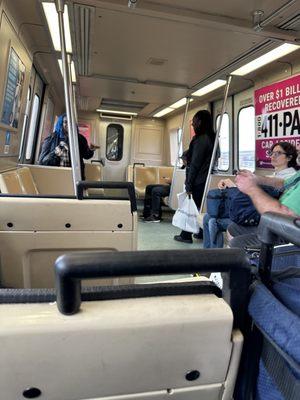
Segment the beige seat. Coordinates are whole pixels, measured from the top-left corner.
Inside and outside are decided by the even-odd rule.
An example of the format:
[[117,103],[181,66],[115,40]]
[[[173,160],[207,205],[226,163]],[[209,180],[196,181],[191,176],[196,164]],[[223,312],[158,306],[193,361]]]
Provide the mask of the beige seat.
[[21,167],[23,168],[16,169],[9,171],[0,174],[0,187],[1,193],[8,194],[23,194],[34,195],[39,193],[38,189],[33,179],[30,169],[27,167]]
[[[42,398],[53,400],[99,399],[104,400],[231,400],[233,393],[243,341],[241,333],[237,330],[232,331],[233,318],[231,310],[224,300],[212,294],[205,294],[83,302],[79,313],[72,316],[66,316],[59,313],[54,303],[34,304],[0,304],[1,335],[0,358],[0,386],[2,399],[13,400],[21,398],[24,390],[34,387],[40,390]],[[198,371],[200,375],[197,380],[187,380],[185,376],[192,371]]]
[[[53,265],[56,258],[61,254],[72,251],[89,250],[117,251],[122,250],[137,250],[137,219],[136,212],[131,213],[130,202],[118,200],[86,200],[81,201],[74,199],[22,198],[0,197],[0,234],[1,284],[6,287],[29,288],[54,287],[54,276]],[[125,279],[124,283],[129,283],[130,279]],[[113,283],[112,279],[106,283]]]
[[147,185],[156,184],[166,184],[165,178],[172,180],[173,167],[161,166],[140,166],[136,165],[134,169],[127,169],[127,178],[131,178],[133,172],[133,180],[135,187],[136,194],[138,198],[143,198],[145,194],[145,190]]

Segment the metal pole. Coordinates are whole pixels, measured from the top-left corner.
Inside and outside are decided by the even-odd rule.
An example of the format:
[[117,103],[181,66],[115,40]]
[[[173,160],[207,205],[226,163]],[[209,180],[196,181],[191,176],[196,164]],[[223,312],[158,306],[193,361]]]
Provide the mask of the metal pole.
[[[82,179],[81,174],[80,156],[78,142],[78,132],[77,117],[74,91],[72,82],[71,65],[72,59],[71,61],[71,57],[68,53],[67,57],[69,76],[69,89],[70,105],[72,125],[73,130],[71,131],[75,132],[75,134],[72,138],[71,146],[74,150],[74,157],[72,158],[72,170],[75,169],[76,171],[77,182]],[[73,162],[74,158],[75,162]],[[79,170],[79,175],[78,173]]]
[[208,188],[210,181],[211,174],[215,161],[215,159],[219,143],[219,139],[222,122],[223,116],[225,111],[227,98],[232,77],[230,74],[227,78],[227,80],[224,91],[224,96],[221,113],[218,125],[217,127],[217,131],[215,139],[214,146],[212,154],[208,172],[204,190],[202,198],[201,205],[199,212],[201,213],[203,208]]
[[178,141],[178,146],[177,157],[174,166],[173,170],[172,179],[170,190],[170,194],[168,204],[171,205],[171,200],[173,195],[174,183],[176,172],[177,166],[179,161],[180,153],[180,144],[182,143],[184,135],[184,130],[185,128],[188,111],[190,101],[190,97],[188,95],[186,98],[186,105],[183,119],[182,123],[181,132],[181,137],[179,143]]
[[56,8],[58,15],[60,35],[62,61],[63,77],[65,100],[66,111],[68,123],[68,133],[69,139],[70,153],[72,164],[72,172],[74,192],[76,196],[76,185],[78,181],[81,181],[81,171],[79,163],[79,158],[75,158],[78,153],[79,155],[78,142],[77,127],[74,118],[73,99],[70,98],[70,77],[67,58],[65,39],[64,23],[63,19],[65,0],[55,0]]

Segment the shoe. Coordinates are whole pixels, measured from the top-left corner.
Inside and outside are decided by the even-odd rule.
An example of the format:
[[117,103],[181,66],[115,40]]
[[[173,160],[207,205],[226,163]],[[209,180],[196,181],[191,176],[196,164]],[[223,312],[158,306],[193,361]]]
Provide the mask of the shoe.
[[152,223],[150,222],[155,223],[160,222],[161,220],[160,218],[155,216],[156,215],[152,215],[144,219],[144,222],[148,223]]
[[192,244],[193,242],[193,240],[191,239],[185,239],[180,236],[182,235],[175,235],[174,238],[174,240],[179,242]]
[[201,232],[200,234],[200,232],[196,234],[193,234],[193,238],[200,240],[203,239],[203,233]]

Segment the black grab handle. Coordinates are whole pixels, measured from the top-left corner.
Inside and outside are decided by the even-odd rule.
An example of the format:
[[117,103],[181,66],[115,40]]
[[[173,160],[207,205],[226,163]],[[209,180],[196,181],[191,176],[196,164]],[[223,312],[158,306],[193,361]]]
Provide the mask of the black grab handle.
[[79,181],[81,182],[77,182],[77,196],[76,196],[78,200],[83,200],[84,198],[84,190],[91,189],[102,189],[100,188],[107,189],[127,189],[131,206],[131,212],[133,212],[137,211],[136,197],[135,192],[134,186],[132,182],[125,182],[103,181]]
[[259,261],[259,274],[264,284],[270,287],[271,283],[271,272],[273,256],[273,251],[274,245],[278,243],[278,239],[283,239],[300,247],[300,217],[286,216],[282,214],[267,212],[262,215],[258,229],[258,237],[262,243],[261,246]]
[[226,273],[223,282],[223,297],[230,304],[234,314],[235,322],[238,326],[244,320],[247,304],[247,297],[250,280],[250,266],[243,250],[235,249],[201,250],[176,250],[125,252],[84,252],[72,253],[59,257],[55,262],[57,304],[60,312],[66,315],[78,313],[81,302],[81,280],[99,278],[159,275],[174,274],[219,272]]
[[284,239],[300,247],[300,217],[286,216],[282,214],[276,213],[267,212],[262,215],[259,226],[258,233],[258,238],[265,244],[274,245],[279,238]]

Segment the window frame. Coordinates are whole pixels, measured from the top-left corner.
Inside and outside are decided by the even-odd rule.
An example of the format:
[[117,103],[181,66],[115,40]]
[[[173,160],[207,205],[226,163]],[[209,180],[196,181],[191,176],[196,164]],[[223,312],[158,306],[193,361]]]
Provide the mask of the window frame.
[[[252,169],[248,169],[252,172],[254,172],[256,168],[256,140],[255,121],[255,108],[253,104],[249,104],[240,108],[237,115],[237,141],[237,145],[236,149],[237,153],[237,158],[236,160],[238,169],[241,169],[240,165],[240,126],[239,121],[240,117],[240,113],[244,110],[248,108],[252,108],[254,112],[254,120],[253,125],[254,123],[254,158],[253,171]],[[243,169],[245,169],[244,165],[242,168]]]

